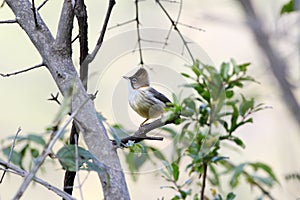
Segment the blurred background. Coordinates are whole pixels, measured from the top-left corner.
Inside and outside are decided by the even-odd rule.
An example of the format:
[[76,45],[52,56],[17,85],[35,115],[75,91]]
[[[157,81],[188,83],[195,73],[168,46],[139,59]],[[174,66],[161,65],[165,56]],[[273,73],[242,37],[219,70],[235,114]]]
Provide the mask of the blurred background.
[[[246,86],[244,91],[272,108],[254,114],[254,124],[249,124],[238,130],[237,134],[246,144],[246,149],[237,152],[229,151],[230,158],[237,162],[248,161],[263,161],[271,166],[282,184],[276,186],[271,192],[278,199],[293,199],[300,198],[299,182],[293,180],[285,181],[285,174],[299,172],[300,162],[298,158],[300,138],[299,126],[289,112],[285,100],[269,67],[265,56],[258,47],[251,31],[247,25],[245,15],[238,2],[232,0],[206,1],[184,1],[181,16],[179,22],[200,28],[205,31],[197,30],[181,26],[180,29],[184,36],[194,43],[202,58],[216,66],[233,58],[239,63],[251,62],[250,73],[259,83]],[[127,74],[132,75],[139,61],[137,56],[131,51],[138,46],[135,40],[121,41],[127,37],[126,33],[135,33],[136,24],[131,23],[126,25],[112,29],[108,31],[103,46],[95,60],[91,65],[90,74],[89,93],[99,89],[98,98],[95,102],[97,109],[107,118],[109,123],[119,123],[134,130],[143,120],[136,115],[131,113],[127,103],[127,83],[121,76]],[[51,126],[56,113],[59,108],[55,103],[47,101],[51,93],[56,93],[58,90],[48,71],[42,67],[20,75],[4,78],[0,76],[0,92],[1,96],[0,111],[0,136],[1,140],[16,133],[19,126],[22,130],[20,134],[37,133],[44,134],[47,127]],[[300,103],[299,85],[300,81],[299,32],[299,13],[280,16],[281,7],[287,1],[281,0],[271,0],[259,1],[254,1],[255,9],[263,21],[264,28],[270,36],[273,45],[289,66],[288,72],[290,81],[294,87],[293,91]],[[41,58],[22,29],[16,24],[0,24],[0,73],[5,74],[33,66],[42,62]],[[156,170],[139,173],[136,183],[132,180],[129,174],[126,175],[132,199],[155,199],[164,197],[167,199],[171,190],[159,188],[165,184]],[[154,1],[140,1],[140,17],[142,28],[157,28],[165,30],[169,29],[170,23],[163,14]],[[86,1],[88,13],[90,50],[93,49],[99,35],[107,7],[107,1]],[[152,53],[145,53],[145,63],[150,65],[155,70],[161,66],[176,65],[173,71],[180,72],[186,68],[180,66],[184,65],[185,56],[180,56],[182,46],[178,45],[177,55],[170,59],[169,54],[154,59]],[[134,1],[123,0],[116,2],[109,26],[112,26],[135,18]],[[51,0],[39,12],[55,36],[62,2]],[[62,187],[63,181],[63,172],[58,164],[50,161],[38,175],[57,187]],[[90,173],[82,186],[84,199],[101,199],[100,185],[96,173]],[[8,173],[0,187],[0,199],[10,199],[23,181],[18,176]],[[40,199],[42,194],[44,199],[59,199],[56,195],[37,184],[33,184],[25,193],[24,199]],[[151,77],[158,87],[169,95],[176,90],[177,86],[171,82],[179,79],[167,79],[163,77],[158,77],[156,73],[151,73]],[[247,185],[236,189],[237,199],[254,199],[257,190],[253,190]],[[14,19],[14,16],[6,4],[0,10],[0,20]],[[130,118],[129,122],[120,122],[119,112],[114,108],[122,104]],[[172,16],[176,17],[179,10],[179,4],[165,2],[164,4]],[[78,68],[78,45],[74,44],[74,63]],[[80,173],[81,180],[85,179],[87,173]],[[75,196],[79,199],[79,191],[75,188]],[[167,66],[165,74],[169,74],[171,68]],[[35,1],[38,6],[43,1]],[[119,99],[120,103],[113,100]],[[1,159],[5,158],[1,153]]]

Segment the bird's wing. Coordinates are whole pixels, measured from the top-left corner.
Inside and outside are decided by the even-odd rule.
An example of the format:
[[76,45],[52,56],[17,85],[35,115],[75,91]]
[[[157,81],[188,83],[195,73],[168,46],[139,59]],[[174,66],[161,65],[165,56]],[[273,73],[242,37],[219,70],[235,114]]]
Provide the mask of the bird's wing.
[[155,98],[159,99],[161,101],[166,104],[166,103],[171,102],[167,97],[153,88],[151,87],[149,90],[149,92],[151,92]]

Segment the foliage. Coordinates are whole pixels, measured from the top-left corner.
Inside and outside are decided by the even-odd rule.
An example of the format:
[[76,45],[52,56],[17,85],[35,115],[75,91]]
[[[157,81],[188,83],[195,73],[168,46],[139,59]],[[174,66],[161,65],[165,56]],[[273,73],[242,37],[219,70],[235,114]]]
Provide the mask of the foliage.
[[290,0],[290,1],[283,5],[280,12],[281,15],[284,14],[290,13],[294,11],[295,11],[295,0]]
[[[189,67],[191,73],[181,73],[190,81],[184,87],[193,91],[192,95],[180,101],[174,96],[173,107],[167,109],[167,116],[172,115],[169,113],[181,111],[181,127],[179,131],[172,128],[166,127],[161,129],[171,135],[173,139],[175,161],[169,162],[163,157],[165,168],[161,172],[164,179],[171,184],[161,188],[169,188],[177,192],[172,199],[204,199],[209,195],[205,191],[205,183],[208,181],[211,187],[210,196],[217,200],[226,199],[235,199],[234,188],[240,185],[242,177],[251,186],[257,186],[261,191],[263,195],[270,195],[264,188],[270,188],[278,181],[273,171],[268,165],[261,162],[248,162],[235,164],[226,156],[219,151],[224,148],[224,143],[233,147],[236,146],[243,150],[246,146],[244,141],[234,134],[240,127],[253,122],[252,114],[263,109],[268,108],[262,104],[257,104],[254,98],[249,98],[244,95],[239,93],[246,83],[256,82],[253,78],[247,75],[247,70],[251,63],[238,64],[233,60],[227,63],[222,63],[219,71],[215,68],[211,66],[203,64],[198,61]],[[229,186],[233,191],[222,192],[222,177],[227,177]],[[147,149],[146,145],[142,144],[138,144],[140,149]],[[196,191],[192,188],[201,188]],[[136,150],[131,147],[131,152]]]

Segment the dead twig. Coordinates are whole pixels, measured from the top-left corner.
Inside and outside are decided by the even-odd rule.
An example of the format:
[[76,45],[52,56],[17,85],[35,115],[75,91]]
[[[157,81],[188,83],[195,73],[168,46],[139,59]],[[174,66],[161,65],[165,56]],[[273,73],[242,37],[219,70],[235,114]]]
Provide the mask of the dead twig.
[[[9,154],[8,158],[8,162],[7,162],[9,165],[13,154],[13,152],[15,145],[18,135],[21,131],[21,130],[20,126],[17,131],[13,140],[13,141]],[[2,175],[0,180],[0,184],[1,184],[3,180],[6,173],[6,170],[9,168],[6,166],[5,170]]]
[[34,69],[39,68],[43,66],[45,66],[45,64],[43,63],[39,64],[38,64],[32,67],[22,70],[19,71],[6,74],[0,73],[0,76],[4,77],[8,77],[13,75],[17,75],[22,73],[27,72]]

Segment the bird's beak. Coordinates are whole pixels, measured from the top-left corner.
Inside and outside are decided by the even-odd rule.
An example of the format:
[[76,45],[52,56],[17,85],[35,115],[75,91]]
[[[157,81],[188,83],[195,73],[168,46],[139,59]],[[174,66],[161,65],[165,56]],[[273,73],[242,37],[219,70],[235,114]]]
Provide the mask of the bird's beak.
[[130,77],[124,76],[123,77],[123,78],[128,80],[129,78]]

